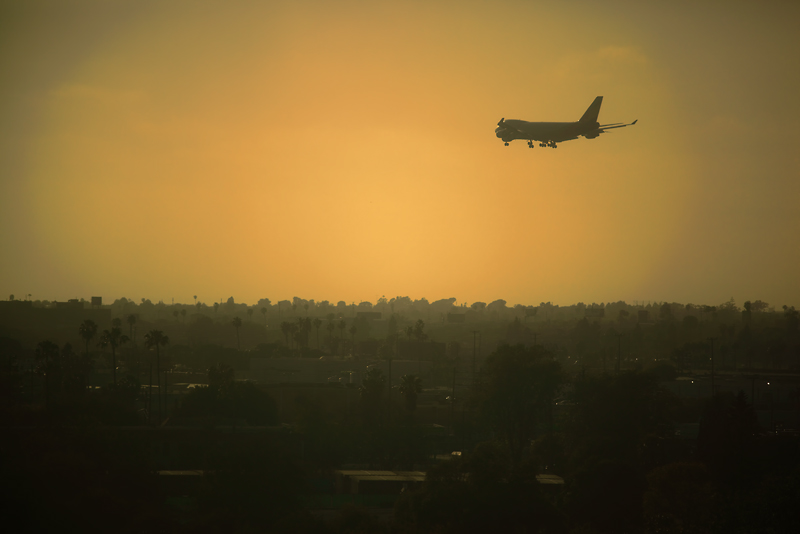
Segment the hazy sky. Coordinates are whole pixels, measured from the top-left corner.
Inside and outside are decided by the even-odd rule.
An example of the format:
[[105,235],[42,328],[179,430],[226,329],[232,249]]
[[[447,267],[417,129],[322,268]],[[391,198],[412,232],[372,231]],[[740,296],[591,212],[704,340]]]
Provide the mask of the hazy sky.
[[[660,300],[713,304],[760,299],[777,306],[800,303],[800,4],[793,2],[627,2],[468,2],[463,1],[263,2],[1,2],[0,16],[0,293],[54,300],[101,295],[108,301],[120,297],[210,302],[231,296],[242,302],[293,297],[372,302],[382,295],[458,299],[459,303],[503,298],[512,303]],[[550,121],[577,120],[596,96],[605,96],[600,123],[640,120],[638,124],[603,136],[561,143],[558,149],[528,149],[523,140],[506,147],[493,133],[499,118]]]

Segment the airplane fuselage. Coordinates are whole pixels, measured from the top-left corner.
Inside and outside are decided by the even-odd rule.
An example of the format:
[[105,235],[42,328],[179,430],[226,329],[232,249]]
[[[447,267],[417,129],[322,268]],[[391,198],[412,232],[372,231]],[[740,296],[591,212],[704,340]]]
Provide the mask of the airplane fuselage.
[[589,123],[577,121],[573,122],[532,122],[511,119],[504,121],[504,125],[495,129],[496,136],[506,142],[517,139],[522,139],[532,141],[538,141],[542,143],[556,143],[577,138],[579,136],[596,131],[599,127],[599,123],[595,122]]

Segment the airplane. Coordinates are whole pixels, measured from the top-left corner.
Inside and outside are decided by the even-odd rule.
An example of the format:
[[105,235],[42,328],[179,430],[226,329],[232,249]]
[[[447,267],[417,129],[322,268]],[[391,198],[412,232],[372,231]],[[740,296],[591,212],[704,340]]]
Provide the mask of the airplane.
[[576,122],[531,122],[520,120],[509,120],[501,119],[495,131],[497,137],[504,141],[505,146],[509,146],[509,142],[516,139],[528,140],[528,148],[534,148],[534,141],[538,141],[540,147],[546,147],[557,148],[557,143],[577,139],[580,135],[588,139],[593,139],[611,129],[620,128],[636,124],[638,119],[629,124],[619,123],[600,125],[597,120],[603,97],[598,95],[580,119]]

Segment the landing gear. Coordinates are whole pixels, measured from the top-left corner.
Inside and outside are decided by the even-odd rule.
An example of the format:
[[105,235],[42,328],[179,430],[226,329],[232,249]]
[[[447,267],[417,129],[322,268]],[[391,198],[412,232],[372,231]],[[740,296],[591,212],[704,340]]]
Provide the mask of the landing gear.
[[542,148],[549,146],[545,143],[541,142],[539,144],[540,147],[544,147]]
[[504,143],[505,146],[509,146],[509,143],[507,142]]
[[528,143],[528,147],[530,148],[534,148],[533,142],[529,140]]

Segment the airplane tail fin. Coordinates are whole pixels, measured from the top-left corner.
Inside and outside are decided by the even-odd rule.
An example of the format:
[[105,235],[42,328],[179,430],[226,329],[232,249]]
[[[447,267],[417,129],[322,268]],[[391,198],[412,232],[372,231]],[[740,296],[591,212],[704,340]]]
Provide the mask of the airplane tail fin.
[[596,123],[602,103],[603,97],[598,95],[580,119],[580,123]]

